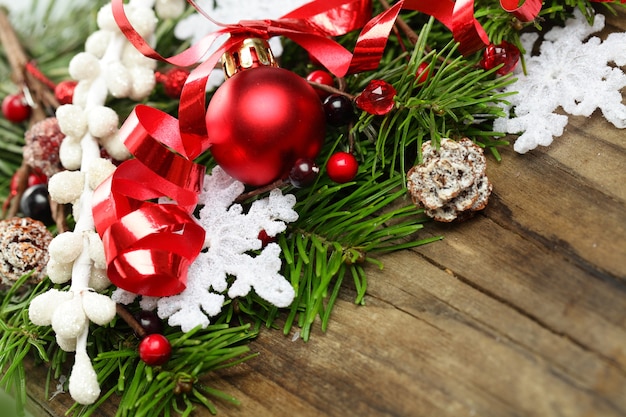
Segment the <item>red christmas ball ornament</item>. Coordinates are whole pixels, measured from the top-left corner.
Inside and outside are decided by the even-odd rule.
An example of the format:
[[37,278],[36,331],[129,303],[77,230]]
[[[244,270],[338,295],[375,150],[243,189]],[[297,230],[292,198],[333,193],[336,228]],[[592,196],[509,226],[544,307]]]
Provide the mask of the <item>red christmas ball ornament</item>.
[[358,163],[355,157],[351,153],[343,152],[337,152],[330,157],[327,163],[326,170],[329,177],[333,181],[339,183],[345,183],[351,181],[355,178],[358,171]]
[[77,85],[77,81],[70,80],[66,80],[61,82],[57,84],[54,90],[54,93],[57,100],[61,105],[68,104],[72,104],[74,92]]
[[155,333],[147,336],[141,340],[138,348],[140,359],[148,365],[151,366],[157,366],[162,365],[168,361],[171,355],[172,348],[168,339],[161,334]]
[[481,67],[487,70],[492,69],[502,64],[504,65],[495,72],[499,75],[504,75],[511,72],[515,68],[519,61],[521,56],[520,50],[514,45],[506,41],[504,41],[497,45],[491,44],[485,48],[482,59],[480,62]]
[[[238,69],[214,94],[209,104],[206,115],[207,132],[212,145],[210,150],[217,163],[230,175],[243,183],[254,186],[267,185],[276,180],[287,177],[296,160],[300,158],[315,158],[321,149],[325,135],[325,116],[320,99],[313,89],[304,79],[289,71],[281,68],[253,64],[250,68]],[[253,49],[254,57],[262,57],[263,50]],[[237,57],[244,57],[245,48],[238,51]],[[258,48],[257,44],[248,48]],[[232,68],[226,70],[227,74],[231,72]]]
[[28,104],[25,97],[21,92],[20,93],[8,95],[3,99],[1,107],[2,112],[5,118],[13,123],[21,123],[25,121],[30,117],[32,110]]

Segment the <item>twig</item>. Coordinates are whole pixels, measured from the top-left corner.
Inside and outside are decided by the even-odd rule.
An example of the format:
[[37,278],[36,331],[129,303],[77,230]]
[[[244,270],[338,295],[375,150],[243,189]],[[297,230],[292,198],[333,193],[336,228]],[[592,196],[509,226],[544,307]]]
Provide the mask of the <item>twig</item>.
[[276,188],[279,188],[288,184],[289,184],[289,180],[279,179],[270,184],[263,186],[242,194],[233,201],[240,203],[246,201],[248,199],[272,190]]
[[[28,68],[33,68],[33,64],[29,60],[8,18],[4,8],[0,8],[0,42],[3,46],[12,71],[11,77],[14,83],[19,87],[26,90],[32,100],[32,112],[29,122],[30,126],[46,118],[46,110],[56,109],[59,104],[51,88],[51,83],[39,72]],[[27,187],[28,177],[33,169],[24,162],[17,172],[17,192],[7,213],[7,217],[14,217],[19,210],[19,202]],[[51,209],[58,231],[62,232],[67,230],[65,206],[51,203]]]
[[139,339],[143,339],[147,334],[145,330],[130,312],[126,307],[118,303],[116,306],[116,311],[118,315],[128,324],[135,333]]

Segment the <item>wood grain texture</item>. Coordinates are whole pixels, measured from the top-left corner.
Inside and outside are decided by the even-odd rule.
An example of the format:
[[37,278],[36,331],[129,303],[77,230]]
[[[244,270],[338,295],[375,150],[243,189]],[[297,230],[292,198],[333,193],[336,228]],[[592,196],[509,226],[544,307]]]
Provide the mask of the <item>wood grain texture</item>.
[[[505,149],[502,164],[489,160],[488,174],[495,188],[487,210],[465,223],[450,225],[429,224],[419,237],[443,235],[442,241],[383,257],[384,269],[369,268],[369,290],[364,308],[353,304],[353,291],[348,284],[342,291],[327,334],[315,329],[309,343],[283,336],[279,331],[263,331],[250,347],[261,356],[242,365],[210,376],[206,382],[240,399],[241,406],[218,402],[219,414],[225,416],[517,416],[615,417],[626,415],[626,132],[612,128],[598,113],[589,118],[571,118],[566,133],[551,146],[520,155]],[[29,366],[29,387],[36,416],[60,416],[72,401],[64,394],[49,402],[44,397],[42,384],[45,368]],[[607,31],[626,30],[626,12],[609,18]],[[112,402],[101,409],[101,417],[114,416],[115,406]]]

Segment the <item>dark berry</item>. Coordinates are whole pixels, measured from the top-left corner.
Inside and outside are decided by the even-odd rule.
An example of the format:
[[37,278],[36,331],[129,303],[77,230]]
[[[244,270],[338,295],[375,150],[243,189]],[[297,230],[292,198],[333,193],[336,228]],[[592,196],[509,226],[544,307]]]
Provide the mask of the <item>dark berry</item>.
[[308,158],[299,158],[295,163],[290,172],[289,176],[289,180],[293,186],[298,187],[302,187],[310,184],[314,181],[317,176],[319,172],[319,168],[312,159]]
[[352,102],[348,97],[338,94],[332,94],[325,99],[323,105],[326,116],[327,123],[333,126],[342,126],[348,124],[354,118],[354,110]]
[[53,221],[50,206],[49,196],[46,184],[37,184],[27,188],[22,195],[20,202],[20,210],[25,216],[42,222],[47,225],[53,224]]
[[[306,80],[312,82],[328,86],[334,86],[334,80],[332,76],[328,72],[321,70],[316,70],[307,75]],[[331,93],[318,88],[314,88],[319,97],[323,99],[329,96]]]
[[157,366],[165,364],[170,359],[172,348],[170,342],[166,337],[160,334],[151,334],[142,339],[138,348],[140,359],[148,365],[151,366]]
[[343,152],[337,152],[329,158],[326,168],[329,178],[333,181],[339,183],[345,183],[351,181],[355,178],[358,171],[358,163],[355,157],[351,153]]
[[163,324],[161,320],[154,311],[143,310],[135,313],[135,318],[144,330],[146,335],[155,334],[163,334]]
[[21,123],[25,121],[30,117],[32,109],[27,103],[24,95],[20,93],[6,96],[3,100],[1,108],[3,114],[6,119],[14,123]]

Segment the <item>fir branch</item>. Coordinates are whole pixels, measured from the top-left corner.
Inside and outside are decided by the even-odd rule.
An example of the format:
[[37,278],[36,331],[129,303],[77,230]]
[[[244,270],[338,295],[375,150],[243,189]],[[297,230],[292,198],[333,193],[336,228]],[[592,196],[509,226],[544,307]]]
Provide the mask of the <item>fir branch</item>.
[[17,414],[22,414],[26,403],[26,381],[23,360],[34,352],[39,360],[48,361],[49,357],[46,351],[46,347],[54,338],[50,329],[33,325],[28,318],[28,305],[35,296],[48,290],[49,286],[48,282],[43,282],[32,288],[28,288],[25,283],[31,275],[27,274],[22,277],[7,291],[1,293],[2,299],[0,306],[0,353],[0,369],[2,373],[0,380],[0,388],[12,394],[16,401],[15,405]]

